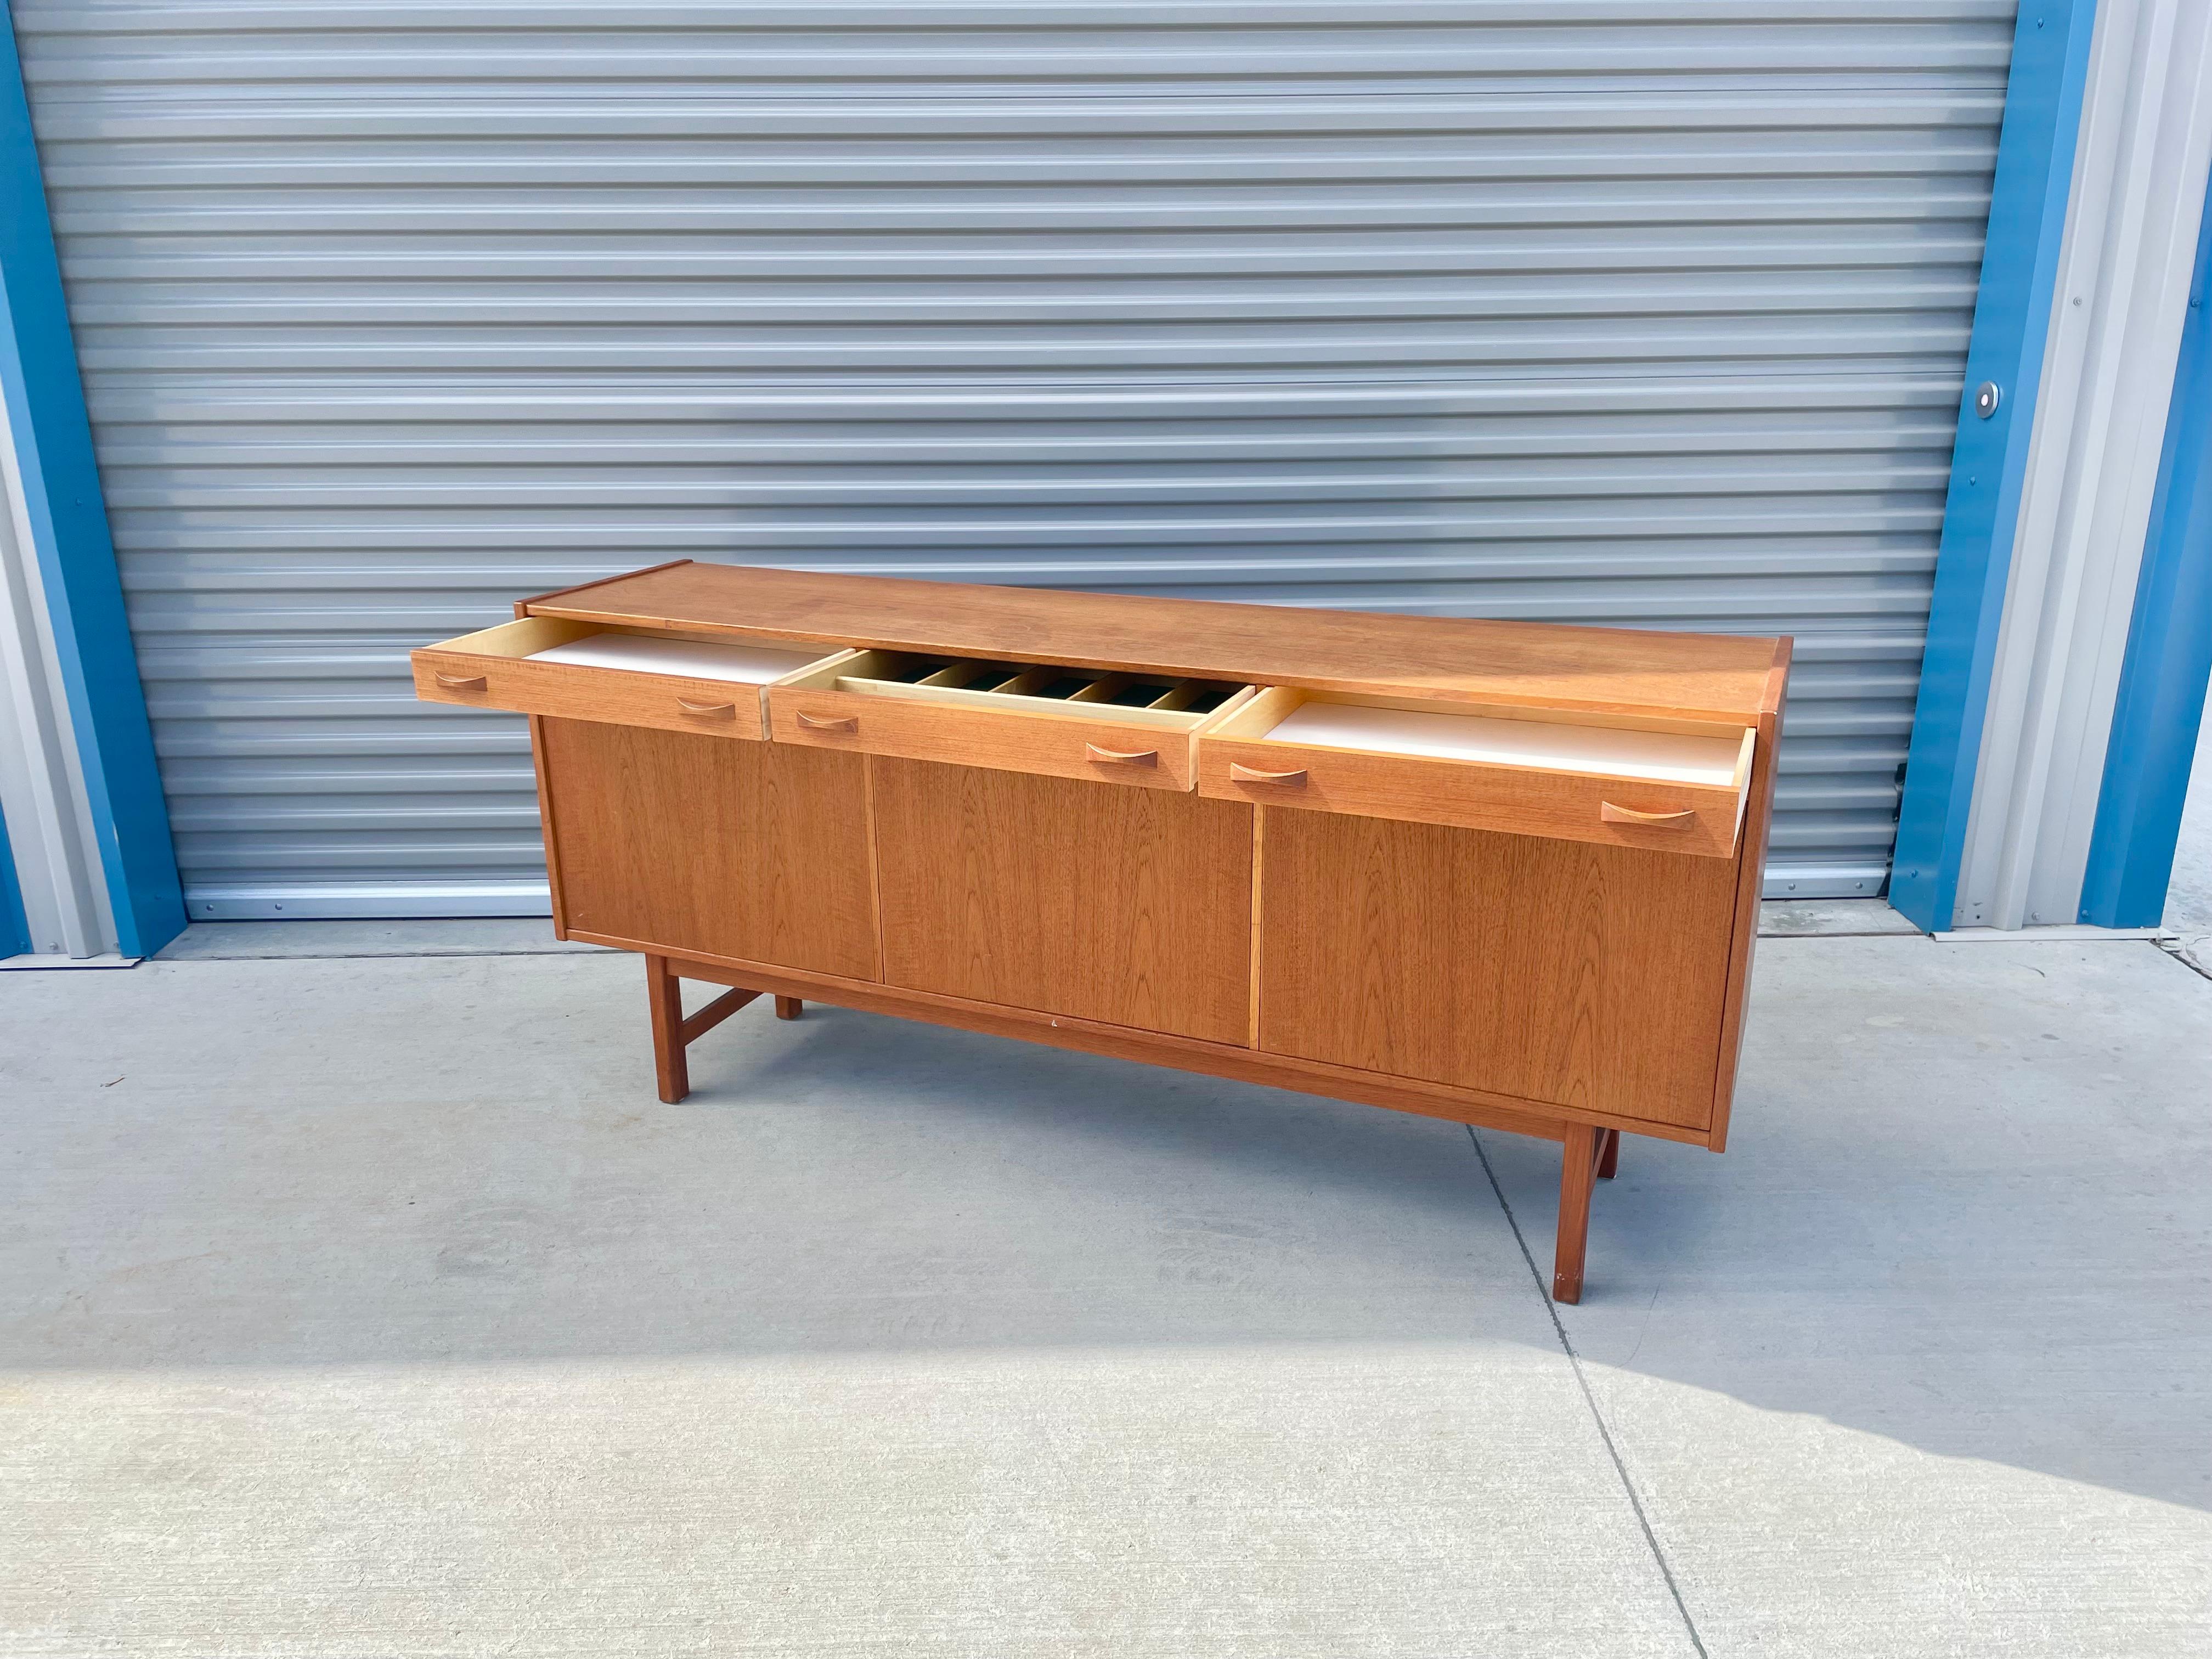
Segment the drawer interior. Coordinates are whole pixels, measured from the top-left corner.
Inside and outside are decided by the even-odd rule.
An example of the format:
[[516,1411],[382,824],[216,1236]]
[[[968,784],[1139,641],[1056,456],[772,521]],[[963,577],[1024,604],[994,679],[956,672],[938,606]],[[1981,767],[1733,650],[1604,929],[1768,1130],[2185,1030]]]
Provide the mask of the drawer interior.
[[1755,733],[1749,729],[1667,721],[1633,725],[1595,724],[1543,711],[1496,712],[1274,688],[1263,692],[1210,731],[1207,736],[1650,781],[1741,791],[1747,782]]
[[823,659],[819,649],[766,647],[749,642],[702,639],[546,617],[526,617],[445,641],[432,648],[485,657],[538,661],[602,670],[763,685]]
[[1051,665],[1024,664],[871,650],[846,653],[781,682],[787,686],[900,697],[1047,715],[1080,716],[1190,731],[1242,696],[1248,688],[1227,683],[1136,672],[1116,672]]
[[623,672],[676,675],[691,678],[759,685],[776,681],[821,659],[819,652],[774,647],[725,641],[708,641],[661,635],[602,632],[532,653],[532,659]]

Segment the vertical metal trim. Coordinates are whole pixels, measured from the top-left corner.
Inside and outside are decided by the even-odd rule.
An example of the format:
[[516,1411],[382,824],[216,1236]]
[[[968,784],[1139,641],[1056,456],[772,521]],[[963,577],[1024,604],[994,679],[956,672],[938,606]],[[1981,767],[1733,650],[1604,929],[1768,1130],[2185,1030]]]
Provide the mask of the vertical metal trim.
[[[1925,931],[1949,928],[1952,923],[1984,715],[2054,297],[2094,21],[2095,0],[2030,0],[2019,12],[1985,245],[1905,781],[1889,902]],[[1977,389],[1988,382],[2002,393],[1995,412],[1984,416],[1976,408]]]
[[182,930],[185,919],[167,814],[112,546],[10,15],[0,0],[0,386],[15,453],[32,546],[41,575],[120,949],[125,955],[149,955]]
[[1952,925],[2007,929],[2071,922],[2078,915],[2172,398],[2212,153],[2212,9],[2201,0],[2106,0],[2099,6],[2049,339],[1982,728]]
[[2154,927],[2161,920],[2212,664],[2212,191],[2200,228],[2179,356],[2086,872],[2079,921],[2111,927]]

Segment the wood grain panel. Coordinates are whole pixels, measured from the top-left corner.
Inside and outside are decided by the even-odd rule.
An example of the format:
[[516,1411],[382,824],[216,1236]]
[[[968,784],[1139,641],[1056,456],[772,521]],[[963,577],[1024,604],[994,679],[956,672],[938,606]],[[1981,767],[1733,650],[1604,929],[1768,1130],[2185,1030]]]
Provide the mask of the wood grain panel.
[[1512,706],[1735,719],[1750,725],[1760,711],[1778,647],[1775,640],[1257,605],[939,582],[688,562],[653,568],[531,601],[531,614],[778,641],[1108,669],[1138,668],[1178,676]]
[[769,691],[769,729],[775,742],[1044,775],[1151,790],[1188,791],[1191,787],[1195,719],[1182,729],[1083,716],[1074,713],[982,708],[925,698],[780,685]]
[[[1478,1090],[1455,1089],[1419,1079],[1395,1078],[1250,1048],[1043,1012],[736,959],[694,957],[671,962],[672,969],[684,977],[798,997],[854,1009],[1364,1103],[1553,1140],[1563,1139],[1569,1119],[1544,1106]],[[1699,1141],[1703,1137],[1665,1124],[1620,1124],[1630,1131],[1679,1141]],[[640,940],[578,931],[575,939],[635,952],[647,948]]]
[[758,741],[766,736],[766,686],[678,675],[665,675],[537,659],[532,653],[604,631],[560,619],[530,617],[416,650],[410,654],[416,694],[422,700],[573,720],[591,720]]
[[1252,854],[1250,809],[1158,789],[1121,789],[1050,777],[882,757],[871,759],[886,982],[960,997],[1237,1044],[1247,1041]]
[[555,857],[561,871],[562,927],[632,938],[672,952],[708,951],[863,979],[877,975],[862,759],[810,750],[547,717],[538,721]]
[[556,938],[566,939],[564,920],[566,909],[557,834],[553,800],[548,785],[544,716],[527,716],[533,760],[533,769],[547,866]]
[[[1735,848],[1741,798],[1735,787],[1601,777],[1591,775],[1287,743],[1205,736],[1198,741],[1198,789],[1204,795],[1269,806],[1397,818],[1436,824],[1565,837],[1601,844],[1662,849],[1716,860],[1731,859]],[[1624,822],[1604,815],[1607,803],[1639,811],[1690,815],[1666,825]],[[1293,775],[1288,779],[1250,781],[1239,771]]]
[[1770,712],[1762,716],[1753,766],[1729,951],[1729,981],[1709,1140],[1710,1149],[1718,1153],[1725,1148],[1740,1060],[1741,1029],[1752,969],[1765,866],[1769,848],[1782,723],[1782,706],[1793,641],[1781,641],[1781,653],[1770,678]]
[[1711,1117],[1738,869],[1730,861],[1395,821],[1270,808],[1266,810],[1261,1047],[1365,1070],[1399,1073],[1590,1111],[1702,1130]]

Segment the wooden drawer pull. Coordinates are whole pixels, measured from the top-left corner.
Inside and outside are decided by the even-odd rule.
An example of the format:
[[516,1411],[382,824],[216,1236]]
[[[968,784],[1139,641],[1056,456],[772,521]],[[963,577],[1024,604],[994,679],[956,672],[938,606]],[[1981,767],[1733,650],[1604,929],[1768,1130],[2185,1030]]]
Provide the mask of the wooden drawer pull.
[[1085,746],[1087,758],[1094,763],[1122,764],[1148,767],[1157,766],[1159,750],[1120,751],[1103,748],[1087,743]]
[[1620,806],[1609,801],[1601,801],[1601,817],[1602,822],[1661,827],[1686,827],[1696,818],[1694,809],[1667,812],[1651,812]]
[[459,691],[481,691],[488,689],[488,681],[485,676],[457,676],[434,670],[434,680],[441,688]]
[[678,708],[686,714],[705,718],[734,718],[735,704],[729,702],[708,703],[679,697],[676,700]]
[[820,717],[800,712],[796,716],[798,725],[804,730],[829,732],[856,732],[858,726],[857,716],[830,718]]
[[1249,768],[1232,761],[1230,767],[1230,774],[1232,781],[1243,782],[1280,784],[1291,787],[1303,787],[1307,781],[1308,772],[1304,769],[1285,771],[1268,771]]

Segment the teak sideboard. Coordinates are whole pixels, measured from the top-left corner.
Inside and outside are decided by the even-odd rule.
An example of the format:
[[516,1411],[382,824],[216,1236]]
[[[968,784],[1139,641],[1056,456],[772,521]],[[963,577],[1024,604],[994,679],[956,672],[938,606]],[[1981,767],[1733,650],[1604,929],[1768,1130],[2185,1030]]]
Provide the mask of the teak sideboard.
[[[1724,1148],[1754,931],[1790,641],[952,585],[679,562],[519,602],[514,621],[413,653],[422,698],[529,715],[557,934],[644,954],[660,1098],[687,1094],[686,1045],[757,995],[791,1018],[811,999],[1543,1137],[1564,1146],[1553,1296],[1579,1299],[1593,1182],[1613,1173],[1624,1132]],[[686,1017],[682,978],[732,988]]]

